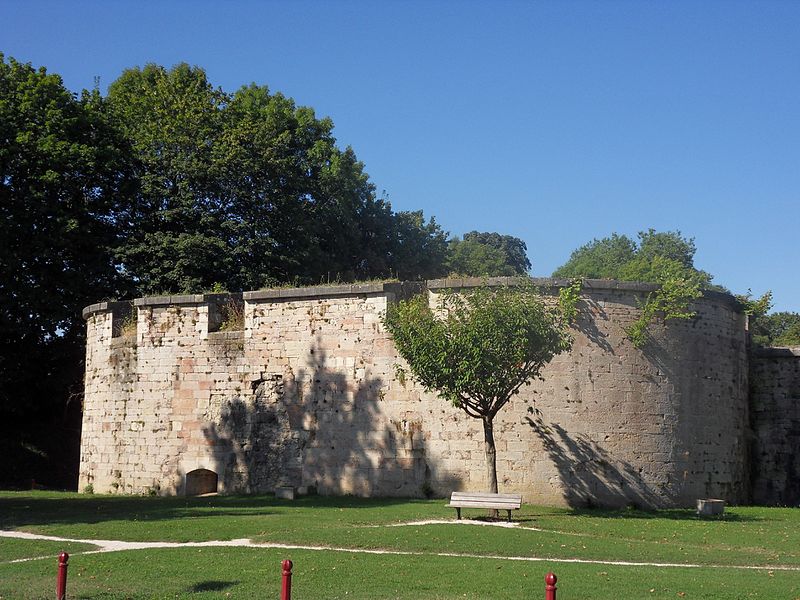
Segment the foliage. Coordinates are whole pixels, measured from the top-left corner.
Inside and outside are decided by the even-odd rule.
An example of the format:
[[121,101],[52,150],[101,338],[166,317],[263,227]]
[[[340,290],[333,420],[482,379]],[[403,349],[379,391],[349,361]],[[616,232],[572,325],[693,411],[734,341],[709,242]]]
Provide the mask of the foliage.
[[567,262],[553,272],[552,276],[558,278],[583,278],[616,279],[620,277],[620,268],[634,259],[636,255],[636,244],[626,236],[613,233],[610,238],[596,239],[574,251]]
[[77,464],[84,328],[79,310],[88,303],[104,297],[124,295],[129,287],[114,266],[113,249],[121,237],[115,218],[127,208],[129,168],[125,146],[103,114],[104,101],[95,93],[84,93],[79,99],[65,89],[59,76],[0,55],[0,258],[0,450],[7,458],[0,468],[0,481],[18,481],[32,477],[49,478],[42,468],[48,462],[61,473],[49,483],[68,486],[71,471]]
[[375,197],[374,188],[351,148],[339,149],[333,136],[333,122],[328,118],[318,119],[311,107],[297,107],[292,99],[253,83],[230,94],[212,87],[202,69],[181,64],[169,69],[153,64],[125,71],[108,89],[112,116],[129,141],[137,157],[139,191],[125,240],[117,254],[126,272],[136,281],[140,294],[158,291],[197,292],[218,281],[230,290],[253,289],[286,282],[307,284],[333,280],[349,281],[394,275],[411,278],[437,276],[443,272],[447,236],[432,219],[426,223],[421,211],[394,214],[388,201]]
[[751,316],[750,327],[753,343],[761,346],[784,347],[800,346],[800,313],[782,311],[770,314],[756,312]]
[[433,390],[472,417],[483,420],[490,490],[497,492],[494,444],[492,422],[498,411],[509,402],[523,384],[540,375],[541,370],[554,356],[570,347],[571,339],[557,310],[549,308],[529,286],[490,288],[485,286],[460,293],[443,293],[435,312],[429,307],[427,295],[419,295],[390,307],[385,317],[385,323],[401,356],[407,361],[412,374],[426,389]]
[[665,320],[674,319],[693,319],[696,313],[690,308],[691,303],[702,295],[702,290],[712,288],[711,275],[694,267],[693,261],[696,247],[693,239],[686,239],[678,232],[656,232],[653,228],[639,233],[639,243],[635,243],[626,236],[615,234],[608,238],[593,241],[573,252],[567,263],[554,272],[553,277],[583,277],[610,278],[625,281],[639,281],[659,284],[659,289],[649,293],[642,304],[640,317],[626,329],[626,334],[636,347],[642,347],[649,339],[648,328],[654,318],[659,315]]
[[766,316],[772,306],[772,291],[765,292],[761,297],[754,299],[749,289],[746,295],[737,295],[736,298],[740,303],[745,314],[752,319],[757,319]]
[[481,232],[473,231],[464,235],[462,239],[457,238],[450,241],[447,264],[450,273],[467,276],[514,276],[527,274],[531,267],[531,263],[527,257],[527,248],[525,242],[518,238],[508,235],[503,235],[492,232]]
[[448,246],[447,233],[443,231],[432,217],[427,223],[422,211],[405,211],[396,213],[393,226],[392,244],[390,248],[388,270],[401,280],[421,280],[438,278],[447,274]]
[[641,307],[641,314],[635,322],[626,328],[626,333],[635,347],[642,347],[648,340],[648,326],[655,317],[660,314],[665,321],[671,319],[679,319],[688,320],[694,318],[696,313],[689,307],[693,301],[702,296],[702,288],[705,280],[702,274],[696,271],[686,269],[681,263],[675,260],[656,255],[649,267],[655,280],[660,285],[658,289],[648,293],[645,301]]
[[219,331],[240,331],[244,330],[245,317],[244,312],[244,303],[240,298],[230,297],[219,306],[222,318],[219,327]]
[[760,297],[754,299],[749,291],[744,295],[735,296],[742,306],[745,313],[749,318],[749,329],[753,343],[759,346],[772,347],[785,347],[800,346],[800,313],[785,311],[767,314],[772,306],[772,292],[768,291]]
[[568,324],[573,324],[577,318],[578,310],[577,306],[580,299],[580,293],[583,286],[583,279],[576,278],[568,285],[560,288],[558,294],[558,300],[559,308],[563,321]]

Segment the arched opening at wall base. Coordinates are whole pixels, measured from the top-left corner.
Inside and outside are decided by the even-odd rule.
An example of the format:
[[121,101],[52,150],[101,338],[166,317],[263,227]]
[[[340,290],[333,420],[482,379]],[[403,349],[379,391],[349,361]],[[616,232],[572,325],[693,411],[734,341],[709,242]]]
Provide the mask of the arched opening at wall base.
[[218,490],[218,475],[214,472],[207,469],[197,469],[187,473],[185,479],[184,492],[186,496],[196,496],[211,493],[216,493]]

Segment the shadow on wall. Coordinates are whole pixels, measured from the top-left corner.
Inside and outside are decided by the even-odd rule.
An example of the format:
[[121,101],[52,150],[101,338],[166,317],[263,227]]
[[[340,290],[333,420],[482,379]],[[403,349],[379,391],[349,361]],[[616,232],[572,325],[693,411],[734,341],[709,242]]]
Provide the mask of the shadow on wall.
[[236,396],[224,401],[219,422],[203,428],[207,443],[212,446],[223,491],[257,493],[272,492],[279,487],[291,487],[322,494],[350,494],[358,496],[396,496],[417,497],[433,495],[435,472],[427,461],[421,419],[408,418],[388,419],[381,405],[384,400],[383,381],[359,371],[362,367],[356,357],[355,364],[332,369],[318,338],[307,357],[309,366],[295,371],[287,367],[283,373],[268,374],[252,382],[250,394]]
[[607,335],[600,331],[597,325],[597,321],[608,321],[609,317],[601,304],[594,300],[586,298],[581,300],[582,305],[577,318],[574,324],[575,328],[583,334],[590,342],[611,355],[615,355],[614,348],[607,339]]
[[543,442],[545,451],[558,469],[565,492],[565,499],[569,506],[574,508],[593,507],[624,507],[647,508],[658,507],[664,504],[663,500],[653,493],[638,471],[629,463],[615,459],[595,442],[583,436],[571,436],[562,426],[555,424],[545,424],[540,417],[526,417],[526,421]]

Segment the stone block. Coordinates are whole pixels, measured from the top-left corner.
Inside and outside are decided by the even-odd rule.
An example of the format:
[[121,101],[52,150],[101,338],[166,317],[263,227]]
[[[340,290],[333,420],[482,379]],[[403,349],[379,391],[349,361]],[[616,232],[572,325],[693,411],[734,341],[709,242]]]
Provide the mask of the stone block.
[[697,499],[697,514],[700,516],[718,516],[723,514],[724,512],[725,501],[720,499]]

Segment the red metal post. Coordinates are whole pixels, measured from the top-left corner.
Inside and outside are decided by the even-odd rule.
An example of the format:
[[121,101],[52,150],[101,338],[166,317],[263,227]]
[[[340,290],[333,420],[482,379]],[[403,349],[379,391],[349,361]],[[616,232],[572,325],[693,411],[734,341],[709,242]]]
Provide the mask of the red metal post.
[[545,581],[546,585],[545,590],[545,600],[556,600],[556,586],[557,578],[555,574],[550,571],[545,577]]
[[67,552],[62,552],[59,556],[57,581],[56,590],[56,600],[66,600],[66,591],[67,573],[69,556]]
[[282,563],[282,577],[281,600],[291,600],[291,590],[292,570],[293,564],[291,560],[284,560]]

